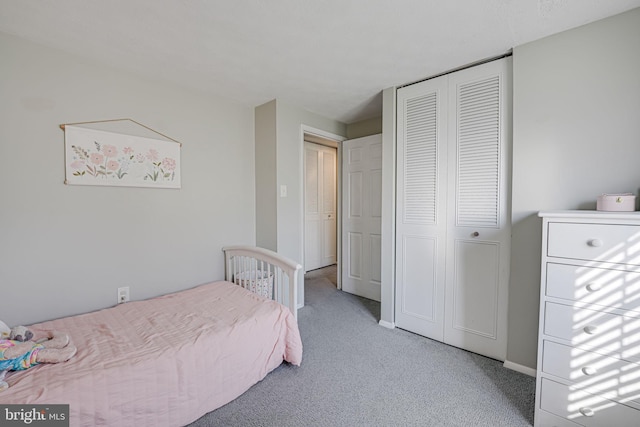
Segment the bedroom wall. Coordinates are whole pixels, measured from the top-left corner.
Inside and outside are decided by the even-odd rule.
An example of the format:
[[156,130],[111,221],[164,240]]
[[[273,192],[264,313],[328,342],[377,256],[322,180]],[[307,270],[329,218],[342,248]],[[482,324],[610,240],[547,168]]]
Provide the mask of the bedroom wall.
[[353,123],[347,124],[347,139],[354,139],[358,138],[382,133],[382,127],[383,119],[381,115],[380,117],[376,117],[359,121]]
[[635,10],[514,48],[513,60],[514,74],[512,256],[509,307],[508,360],[527,367],[536,368],[536,360],[541,248],[541,221],[536,214],[541,210],[574,209],[595,209],[596,196],[602,193],[631,192],[637,194],[640,185],[640,22],[640,8]]
[[[308,126],[317,130],[346,137],[346,125],[342,123],[277,100],[256,107],[256,150],[268,150],[270,160],[258,161],[260,165],[257,171],[256,181],[271,181],[272,172],[276,170],[276,180],[274,188],[271,184],[266,184],[268,197],[263,201],[272,209],[274,203],[276,208],[275,221],[271,216],[271,211],[264,213],[259,208],[257,214],[257,235],[271,237],[275,229],[275,250],[303,265],[304,248],[303,243],[304,222],[303,201],[303,126]],[[303,305],[304,291],[304,276],[302,271],[299,276],[299,305]],[[280,197],[280,185],[287,185],[287,197]],[[272,144],[274,124],[276,144]],[[273,244],[270,240],[264,239],[268,244]]]
[[[222,245],[255,243],[255,225],[254,110],[229,101],[143,78],[0,33],[0,92],[2,96],[0,107],[0,280],[2,291],[0,318],[8,324],[27,324],[115,305],[118,286],[130,286],[131,299],[142,299],[187,288],[223,277]],[[182,190],[140,188],[64,186],[64,134],[58,124],[129,117],[182,142]]]
[[277,182],[276,167],[277,162],[276,155],[277,138],[276,131],[276,101],[274,100],[255,108],[255,154],[256,176],[255,182],[256,188],[256,245],[273,251],[277,251],[277,199],[278,191],[276,187]]
[[[342,136],[346,136],[346,124],[330,119],[283,102],[277,101],[277,189],[282,185],[286,185],[288,189],[288,197],[277,197],[277,222],[278,252],[303,264],[304,244],[303,236],[304,230],[303,189],[303,138],[302,125],[309,126],[318,130]],[[304,275],[302,270],[299,276],[299,306],[304,304]]]

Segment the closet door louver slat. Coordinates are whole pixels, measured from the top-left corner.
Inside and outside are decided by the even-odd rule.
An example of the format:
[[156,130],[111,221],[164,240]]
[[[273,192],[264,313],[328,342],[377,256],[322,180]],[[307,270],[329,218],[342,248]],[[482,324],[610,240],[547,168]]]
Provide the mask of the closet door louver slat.
[[409,223],[433,224],[436,222],[437,202],[436,198],[437,178],[437,118],[436,114],[437,102],[437,93],[433,93],[406,101],[406,129],[405,133],[406,149],[404,172],[405,189],[404,194],[404,222]]
[[459,226],[499,227],[499,198],[500,142],[500,76],[493,77],[459,86],[457,95],[458,111],[457,137],[458,153],[458,170],[456,196],[456,219]]

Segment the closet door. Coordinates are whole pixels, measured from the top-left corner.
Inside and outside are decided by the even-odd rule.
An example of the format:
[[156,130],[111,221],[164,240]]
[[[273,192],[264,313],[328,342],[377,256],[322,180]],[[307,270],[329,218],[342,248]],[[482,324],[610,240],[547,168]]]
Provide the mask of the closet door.
[[507,292],[509,273],[510,228],[509,179],[510,85],[508,60],[499,60],[402,88],[397,91],[397,161],[396,270],[396,325],[407,330],[503,361],[506,353]]
[[454,73],[449,76],[449,140],[448,211],[444,342],[503,361],[506,356],[507,297],[508,293],[510,243],[509,180],[509,142],[510,114],[509,69],[507,60],[499,60]]
[[446,123],[447,99],[447,80],[445,76],[399,89],[397,95],[397,163],[396,266],[396,309],[395,322],[397,326],[437,340],[443,341],[445,265],[446,214],[447,128]]

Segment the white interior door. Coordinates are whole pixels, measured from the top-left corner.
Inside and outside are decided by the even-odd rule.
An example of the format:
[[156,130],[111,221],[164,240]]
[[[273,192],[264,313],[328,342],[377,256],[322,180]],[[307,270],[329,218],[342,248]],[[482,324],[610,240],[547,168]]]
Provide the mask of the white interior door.
[[381,232],[382,138],[380,134],[342,142],[343,160],[342,165],[342,204],[343,208],[342,227],[342,290],[373,300],[380,301],[381,287]]
[[305,160],[304,164],[305,174],[305,253],[304,257],[305,271],[308,271],[330,265],[335,264],[337,260],[337,201],[336,196],[337,174],[337,149],[312,143],[305,142]]

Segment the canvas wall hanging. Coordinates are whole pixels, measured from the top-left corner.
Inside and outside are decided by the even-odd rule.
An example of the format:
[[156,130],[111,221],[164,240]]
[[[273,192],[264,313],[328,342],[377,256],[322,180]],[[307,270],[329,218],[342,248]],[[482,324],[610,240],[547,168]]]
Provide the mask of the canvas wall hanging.
[[65,131],[65,184],[74,185],[122,186],[134,187],[181,188],[180,172],[180,143],[156,131],[130,119],[113,120],[68,124],[59,126]]

